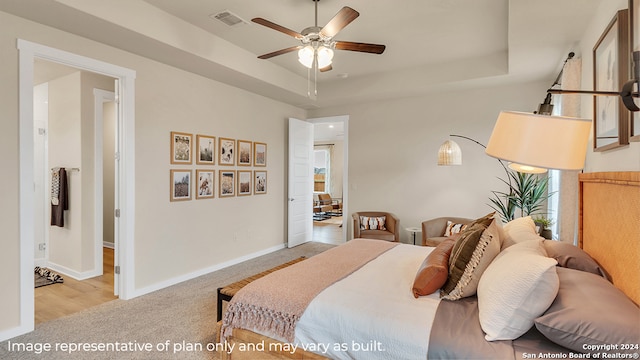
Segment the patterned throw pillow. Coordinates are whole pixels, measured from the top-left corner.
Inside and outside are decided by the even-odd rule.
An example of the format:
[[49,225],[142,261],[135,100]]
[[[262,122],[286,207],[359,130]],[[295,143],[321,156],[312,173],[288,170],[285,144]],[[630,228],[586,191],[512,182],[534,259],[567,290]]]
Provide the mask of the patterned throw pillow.
[[461,232],[465,230],[467,226],[468,225],[462,224],[457,224],[447,220],[447,224],[444,235],[445,237],[449,237],[453,235]]
[[[462,232],[453,249],[449,259],[449,275],[447,281],[441,290],[441,298],[448,300],[456,300],[476,294],[478,283],[483,273],[500,251],[501,244],[498,226],[495,219],[487,218],[482,218],[469,225],[466,230]],[[484,225],[489,221],[488,226]]]
[[386,220],[386,216],[374,217],[360,216],[360,230],[386,230],[385,224]]

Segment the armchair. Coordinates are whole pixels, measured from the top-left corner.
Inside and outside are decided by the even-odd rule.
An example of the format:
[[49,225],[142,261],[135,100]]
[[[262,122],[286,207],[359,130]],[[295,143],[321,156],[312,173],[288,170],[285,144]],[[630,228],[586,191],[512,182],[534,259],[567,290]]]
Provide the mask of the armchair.
[[441,217],[433,219],[422,222],[422,246],[437,246],[441,242],[447,238],[444,235],[447,225],[447,221],[458,224],[467,224],[472,223],[473,219],[454,217]]
[[[353,228],[354,238],[363,238],[384,240],[394,242],[400,242],[400,232],[399,219],[394,215],[388,212],[370,211],[366,211],[364,212],[356,212],[352,214],[353,222]],[[385,226],[386,230],[382,230],[362,229],[360,218],[361,216],[372,217],[385,217]]]
[[322,194],[318,194],[318,200],[316,204],[313,208],[314,213],[313,218],[315,220],[323,220],[327,219],[331,217],[330,213],[333,211],[332,199],[330,195],[325,193],[320,193]]

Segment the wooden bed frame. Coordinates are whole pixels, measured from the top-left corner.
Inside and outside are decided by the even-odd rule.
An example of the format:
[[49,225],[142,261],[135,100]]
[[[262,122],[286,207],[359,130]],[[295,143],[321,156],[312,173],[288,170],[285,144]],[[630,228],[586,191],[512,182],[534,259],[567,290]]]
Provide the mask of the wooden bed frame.
[[[620,289],[636,303],[640,305],[640,234],[639,230],[640,220],[640,172],[599,172],[579,174],[580,203],[579,212],[579,246],[592,256],[608,273],[614,285]],[[317,360],[326,358],[310,352],[299,350],[292,354],[286,351],[260,352],[242,351],[229,354],[223,351],[219,353],[223,360],[259,359],[310,359]],[[241,329],[234,329],[233,335],[227,340],[237,346],[241,343],[246,344],[261,344],[280,343],[274,339]],[[216,336],[219,341],[221,323],[219,322]]]

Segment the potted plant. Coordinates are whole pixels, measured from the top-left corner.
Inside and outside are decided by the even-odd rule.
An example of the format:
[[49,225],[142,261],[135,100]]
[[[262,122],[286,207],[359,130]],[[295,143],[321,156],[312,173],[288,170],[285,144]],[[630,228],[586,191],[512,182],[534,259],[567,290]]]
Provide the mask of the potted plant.
[[543,238],[551,240],[552,238],[552,232],[550,228],[554,223],[554,220],[540,215],[540,216],[533,218],[535,224],[540,227],[540,234]]
[[535,174],[527,173],[523,173],[507,170],[508,177],[508,181],[501,179],[509,188],[509,192],[492,191],[493,196],[489,205],[501,215],[503,221],[507,222],[513,220],[516,214],[516,210],[520,209],[520,217],[528,216],[541,211],[545,200],[549,198],[553,193],[548,193],[548,177],[541,177]]

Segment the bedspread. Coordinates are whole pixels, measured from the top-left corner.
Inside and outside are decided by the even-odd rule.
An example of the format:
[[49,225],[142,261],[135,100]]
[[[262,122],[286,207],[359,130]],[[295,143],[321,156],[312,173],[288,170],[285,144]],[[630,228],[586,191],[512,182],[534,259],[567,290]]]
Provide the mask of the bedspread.
[[332,359],[426,359],[432,323],[440,301],[438,292],[416,299],[411,290],[416,272],[427,255],[433,248],[401,244],[380,256],[346,278],[336,283],[322,292],[311,302],[299,321],[295,331],[297,344],[300,348],[317,345],[315,352]]
[[347,276],[398,244],[376,240],[356,239],[343,245],[326,251],[307,260],[270,274],[247,285],[236,294],[229,304],[223,320],[222,333],[225,339],[232,334],[233,327],[245,328],[292,342],[294,338],[295,326],[309,303],[315,297],[324,289]]

